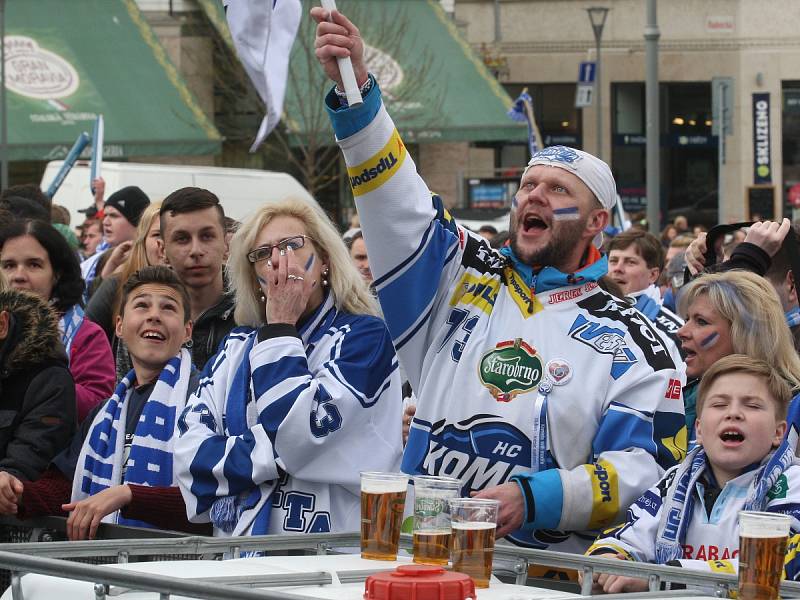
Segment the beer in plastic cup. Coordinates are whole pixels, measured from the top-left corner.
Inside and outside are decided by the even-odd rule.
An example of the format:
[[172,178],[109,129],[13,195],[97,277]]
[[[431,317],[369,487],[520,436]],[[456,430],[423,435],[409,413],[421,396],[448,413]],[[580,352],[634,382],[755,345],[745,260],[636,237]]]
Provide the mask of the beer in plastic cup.
[[738,599],[743,600],[776,600],[779,595],[779,588],[784,564],[791,521],[790,517],[782,514],[750,511],[739,511],[739,590]]
[[407,475],[399,473],[361,472],[361,558],[379,560],[396,560],[403,516],[408,479]]
[[496,500],[471,498],[457,498],[450,501],[452,526],[451,555],[454,571],[464,573],[473,578],[476,587],[487,588],[491,577],[497,515],[500,502]]
[[448,501],[459,496],[461,484],[458,479],[435,476],[414,476],[413,562],[417,563],[444,566],[448,563],[450,556],[451,521]]

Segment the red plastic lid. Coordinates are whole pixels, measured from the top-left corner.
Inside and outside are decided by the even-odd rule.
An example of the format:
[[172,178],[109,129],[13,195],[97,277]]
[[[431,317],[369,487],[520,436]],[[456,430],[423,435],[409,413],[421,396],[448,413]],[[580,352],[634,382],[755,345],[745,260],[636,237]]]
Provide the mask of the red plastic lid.
[[477,597],[473,581],[468,575],[449,571],[437,566],[411,564],[399,566],[395,571],[372,575],[365,581],[364,600],[464,600]]

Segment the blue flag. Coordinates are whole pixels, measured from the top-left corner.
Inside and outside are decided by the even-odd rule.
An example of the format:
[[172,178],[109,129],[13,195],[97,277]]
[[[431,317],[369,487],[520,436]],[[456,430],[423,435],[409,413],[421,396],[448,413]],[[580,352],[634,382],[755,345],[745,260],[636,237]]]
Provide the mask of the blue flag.
[[544,147],[538,127],[536,123],[533,111],[532,98],[525,87],[520,95],[515,101],[512,107],[507,114],[512,120],[520,122],[525,121],[528,125],[528,138],[530,157]]

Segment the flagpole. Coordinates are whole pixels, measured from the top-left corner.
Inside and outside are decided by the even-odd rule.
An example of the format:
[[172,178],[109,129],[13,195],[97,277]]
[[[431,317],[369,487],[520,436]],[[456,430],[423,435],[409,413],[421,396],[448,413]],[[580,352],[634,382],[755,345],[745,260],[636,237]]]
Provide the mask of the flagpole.
[[[524,103],[530,126],[532,130],[536,144],[537,149],[541,151],[544,147],[540,131],[536,122],[533,110],[532,102],[526,102]],[[528,94],[528,88],[526,87],[522,90],[522,94]]]
[[6,83],[5,72],[5,0],[0,0],[0,190],[9,186],[8,171],[8,154],[7,121]]
[[[358,86],[350,57],[344,57],[342,58],[337,58],[337,62],[344,87],[349,107],[355,106],[364,103]],[[335,0],[321,0],[321,6],[330,13],[337,8]],[[332,20],[332,15],[329,20]]]

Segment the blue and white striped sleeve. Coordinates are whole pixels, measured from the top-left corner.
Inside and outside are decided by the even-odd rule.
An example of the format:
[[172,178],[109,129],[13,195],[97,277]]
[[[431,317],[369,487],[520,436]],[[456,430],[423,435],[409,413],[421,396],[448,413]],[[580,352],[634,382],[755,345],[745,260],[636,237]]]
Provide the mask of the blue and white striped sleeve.
[[360,218],[376,287],[390,333],[413,388],[418,386],[423,362],[434,336],[444,323],[449,311],[446,304],[459,273],[467,234],[458,228],[438,196],[433,195],[417,172],[416,167],[398,131],[381,102],[380,91],[375,83],[359,107],[337,110],[338,102],[334,94],[326,99],[330,116],[347,164],[349,180]]
[[238,494],[252,488],[257,484],[278,478],[277,466],[274,461],[272,444],[262,427],[258,425],[237,436],[227,434],[223,416],[227,395],[245,346],[240,335],[233,334],[226,339],[223,349],[206,366],[197,391],[189,400],[177,423],[178,438],[175,442],[175,475],[185,501],[189,520],[197,522],[207,522],[209,509],[217,498]]
[[325,344],[323,363],[314,358],[310,366],[303,346],[298,338],[287,336],[264,341],[256,345],[250,354],[259,420],[274,447],[276,459],[282,469],[301,480],[359,487],[359,471],[393,469],[398,466],[401,452],[401,385],[397,359],[384,323],[375,317],[362,317],[336,329]]
[[[179,422],[180,438],[176,444],[179,479],[190,517],[197,518],[207,512],[217,498],[239,494],[278,477],[280,469],[299,479],[358,487],[359,470],[389,470],[399,462],[401,405],[397,361],[384,325],[378,318],[352,323],[332,336],[333,342],[325,361],[311,369],[301,340],[293,334],[259,340],[246,355],[244,351],[228,354],[229,365],[219,368],[191,400]],[[222,408],[231,389],[236,387],[236,371],[242,360],[249,361],[254,404],[247,406],[248,424],[240,435],[229,434],[236,414],[228,407],[224,429],[220,426]]]

